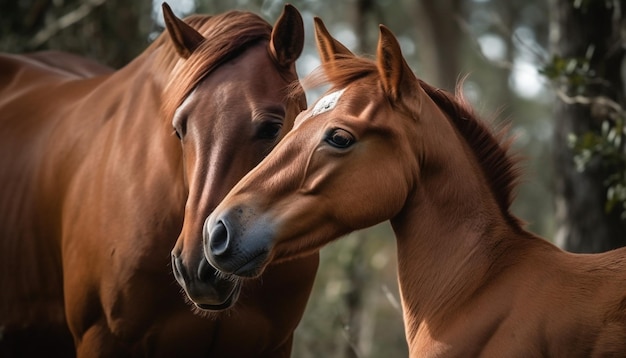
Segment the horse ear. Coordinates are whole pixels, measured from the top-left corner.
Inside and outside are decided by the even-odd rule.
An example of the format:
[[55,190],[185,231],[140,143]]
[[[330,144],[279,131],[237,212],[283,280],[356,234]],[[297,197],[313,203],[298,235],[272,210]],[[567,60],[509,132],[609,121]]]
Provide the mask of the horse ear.
[[198,32],[179,18],[175,16],[168,4],[164,2],[162,5],[164,20],[167,30],[172,40],[176,50],[180,56],[186,59],[188,58],[205,38]]
[[338,41],[331,36],[320,17],[314,17],[315,36],[317,47],[323,65],[334,61],[336,59],[341,56],[346,57],[354,57],[354,54]]
[[269,46],[270,54],[279,65],[284,67],[288,67],[295,62],[302,52],[304,44],[304,27],[301,15],[295,7],[289,4],[286,4],[281,15],[274,25]]
[[390,30],[383,25],[380,25],[380,33],[377,51],[377,66],[384,90],[389,95],[395,100],[400,99],[400,93],[412,91],[412,87],[417,79],[403,57],[400,46],[396,38]]

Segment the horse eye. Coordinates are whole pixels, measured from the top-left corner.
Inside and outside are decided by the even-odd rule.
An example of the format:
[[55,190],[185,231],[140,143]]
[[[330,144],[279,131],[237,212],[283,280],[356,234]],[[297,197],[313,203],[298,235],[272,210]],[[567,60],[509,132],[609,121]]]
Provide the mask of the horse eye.
[[174,134],[178,137],[179,140],[183,140],[182,139],[186,133],[187,119],[186,117],[179,117],[174,120],[173,125]]
[[355,141],[354,137],[348,131],[341,129],[333,129],[326,135],[325,141],[332,146],[341,149],[345,149],[351,146]]
[[175,128],[173,129],[174,133],[179,140],[183,139],[182,138],[182,137],[179,131]]
[[278,122],[263,122],[260,126],[257,132],[257,137],[261,139],[276,139],[279,135],[282,128],[282,123]]

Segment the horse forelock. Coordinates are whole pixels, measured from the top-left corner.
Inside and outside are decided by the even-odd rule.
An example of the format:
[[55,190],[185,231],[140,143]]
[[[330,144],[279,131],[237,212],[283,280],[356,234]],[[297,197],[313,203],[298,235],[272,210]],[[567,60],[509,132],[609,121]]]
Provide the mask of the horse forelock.
[[[507,132],[503,130],[495,133],[486,125],[484,121],[480,120],[464,97],[461,90],[463,81],[459,81],[455,95],[434,87],[419,79],[418,84],[443,112],[469,145],[478,161],[486,179],[502,212],[507,220],[517,228],[522,224],[510,212],[510,206],[514,198],[513,191],[519,179],[518,158],[509,154],[512,141],[507,139]],[[315,71],[301,81],[306,89],[330,83],[334,88],[343,88],[354,81],[362,78],[379,76],[375,62],[369,59],[347,56],[323,65],[320,71]]]
[[162,49],[155,63],[159,71],[168,71],[169,75],[162,98],[162,110],[166,118],[171,118],[175,111],[200,81],[222,64],[235,57],[251,46],[261,41],[269,41],[272,29],[271,25],[256,14],[240,11],[232,11],[213,16],[199,15],[193,15],[185,19],[188,24],[202,34],[206,38],[186,60],[177,65],[180,58],[173,46],[169,43],[170,39],[165,30],[151,47]]
[[324,64],[307,76],[301,80],[304,89],[310,89],[329,84],[336,88],[344,88],[353,82],[361,78],[375,75],[378,71],[375,63],[369,59],[349,56],[338,55],[337,59],[329,63]]

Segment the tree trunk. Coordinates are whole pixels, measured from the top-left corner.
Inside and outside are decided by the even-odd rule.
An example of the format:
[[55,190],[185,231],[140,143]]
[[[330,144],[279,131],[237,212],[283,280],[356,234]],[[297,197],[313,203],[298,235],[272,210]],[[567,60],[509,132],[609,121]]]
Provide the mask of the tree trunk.
[[461,0],[447,0],[439,1],[423,0],[416,2],[416,14],[418,30],[419,49],[420,57],[426,71],[419,71],[421,78],[427,82],[444,89],[453,92],[459,79],[462,59],[460,55],[461,43],[464,35],[456,18],[463,15]]
[[[577,252],[601,252],[626,245],[626,222],[620,219],[619,209],[609,213],[605,212],[607,190],[604,183],[611,171],[598,159],[592,159],[583,172],[578,170],[573,159],[575,154],[569,143],[570,135],[582,136],[588,132],[599,133],[602,122],[607,119],[606,111],[586,104],[559,101],[555,107],[554,157],[557,217],[557,244],[567,250]],[[562,90],[569,96],[580,95],[586,98],[605,96],[617,102],[624,102],[623,80],[621,70],[624,54],[619,37],[621,29],[626,25],[622,11],[626,11],[626,1],[590,1],[552,0],[551,39],[551,49],[553,54],[564,59],[589,59],[589,71],[598,81],[594,81],[583,88],[569,86]]]

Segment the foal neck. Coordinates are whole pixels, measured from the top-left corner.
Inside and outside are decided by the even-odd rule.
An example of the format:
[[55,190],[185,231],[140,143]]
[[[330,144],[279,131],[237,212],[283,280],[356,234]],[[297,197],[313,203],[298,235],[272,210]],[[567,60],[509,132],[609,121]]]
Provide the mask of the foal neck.
[[432,100],[424,100],[418,122],[418,132],[425,134],[415,143],[422,143],[415,150],[420,159],[420,171],[416,174],[415,189],[402,211],[390,220],[397,239],[399,280],[404,312],[406,333],[410,346],[414,347],[417,341],[429,336],[460,309],[490,278],[498,264],[497,260],[513,240],[509,240],[522,234],[501,210],[476,155],[454,125]]

